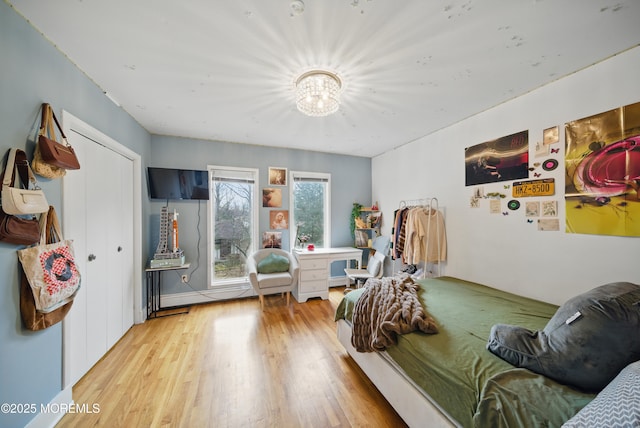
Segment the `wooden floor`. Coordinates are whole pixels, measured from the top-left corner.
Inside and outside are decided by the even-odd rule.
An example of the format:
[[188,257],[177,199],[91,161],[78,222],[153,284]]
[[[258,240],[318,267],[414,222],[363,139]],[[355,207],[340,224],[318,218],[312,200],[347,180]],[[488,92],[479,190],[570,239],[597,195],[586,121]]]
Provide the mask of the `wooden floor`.
[[314,299],[300,305],[292,298],[289,308],[281,295],[266,296],[264,313],[261,309],[257,298],[244,299],[193,306],[188,314],[153,319],[133,327],[121,340],[73,389],[73,397],[79,408],[100,410],[65,415],[57,427],[257,427],[405,427],[404,423],[346,353],[336,338],[334,311],[342,295],[342,288],[332,288],[329,300]]

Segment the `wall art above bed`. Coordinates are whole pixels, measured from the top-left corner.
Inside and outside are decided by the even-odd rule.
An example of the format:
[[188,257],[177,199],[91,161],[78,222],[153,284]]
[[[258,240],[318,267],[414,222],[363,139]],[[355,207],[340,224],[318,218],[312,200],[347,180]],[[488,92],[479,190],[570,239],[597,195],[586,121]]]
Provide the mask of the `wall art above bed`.
[[566,176],[565,180],[566,232],[577,233],[622,236],[640,236],[640,102],[570,122],[565,124],[565,158]]
[[465,186],[495,182],[515,180],[528,178],[529,139],[527,130],[469,147],[465,148]]

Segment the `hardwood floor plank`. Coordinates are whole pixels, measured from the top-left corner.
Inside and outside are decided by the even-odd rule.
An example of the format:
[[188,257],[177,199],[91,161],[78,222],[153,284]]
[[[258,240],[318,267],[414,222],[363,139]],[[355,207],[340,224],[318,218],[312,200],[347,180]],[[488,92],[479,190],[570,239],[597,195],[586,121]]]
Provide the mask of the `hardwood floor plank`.
[[61,428],[94,426],[121,427],[405,427],[404,423],[348,355],[337,339],[334,311],[342,296],[342,288],[331,289],[329,300],[313,300],[300,304],[293,299],[287,308],[285,298],[278,295],[265,297],[264,312],[256,298],[218,302],[194,306],[188,313],[150,320],[134,327],[74,386],[73,394],[76,404],[100,405],[100,413],[66,414],[57,426]]

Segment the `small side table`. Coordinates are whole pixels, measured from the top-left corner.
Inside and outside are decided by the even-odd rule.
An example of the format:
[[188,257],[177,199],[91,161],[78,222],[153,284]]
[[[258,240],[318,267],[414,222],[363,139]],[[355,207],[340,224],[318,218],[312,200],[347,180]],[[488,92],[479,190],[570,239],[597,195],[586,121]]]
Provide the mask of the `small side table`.
[[189,269],[191,263],[185,263],[179,266],[167,267],[161,267],[153,268],[149,267],[145,269],[146,275],[147,299],[147,319],[157,318],[165,316],[188,313],[188,309],[182,312],[172,313],[164,315],[159,315],[158,312],[163,310],[173,309],[177,307],[163,308],[161,305],[161,297],[162,271]]

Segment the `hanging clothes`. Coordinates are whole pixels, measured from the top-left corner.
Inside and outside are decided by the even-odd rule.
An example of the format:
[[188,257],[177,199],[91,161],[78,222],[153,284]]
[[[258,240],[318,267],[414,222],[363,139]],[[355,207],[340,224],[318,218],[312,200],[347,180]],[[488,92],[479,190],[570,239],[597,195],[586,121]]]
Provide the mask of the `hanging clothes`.
[[394,222],[393,245],[393,258],[397,259],[401,258],[404,251],[405,242],[406,234],[406,219],[409,208],[401,208],[395,212]]
[[403,208],[396,210],[394,219],[393,242],[393,251],[392,256],[396,259],[402,259],[403,263],[413,265],[423,262],[437,262],[446,260],[446,234],[444,224],[444,217],[440,211],[435,209],[419,206],[420,207]]
[[406,221],[406,233],[403,257],[404,263],[417,264],[424,261],[429,262],[436,262],[446,260],[446,236],[444,224],[444,217],[440,211],[433,209],[421,207],[417,207],[409,210]]

